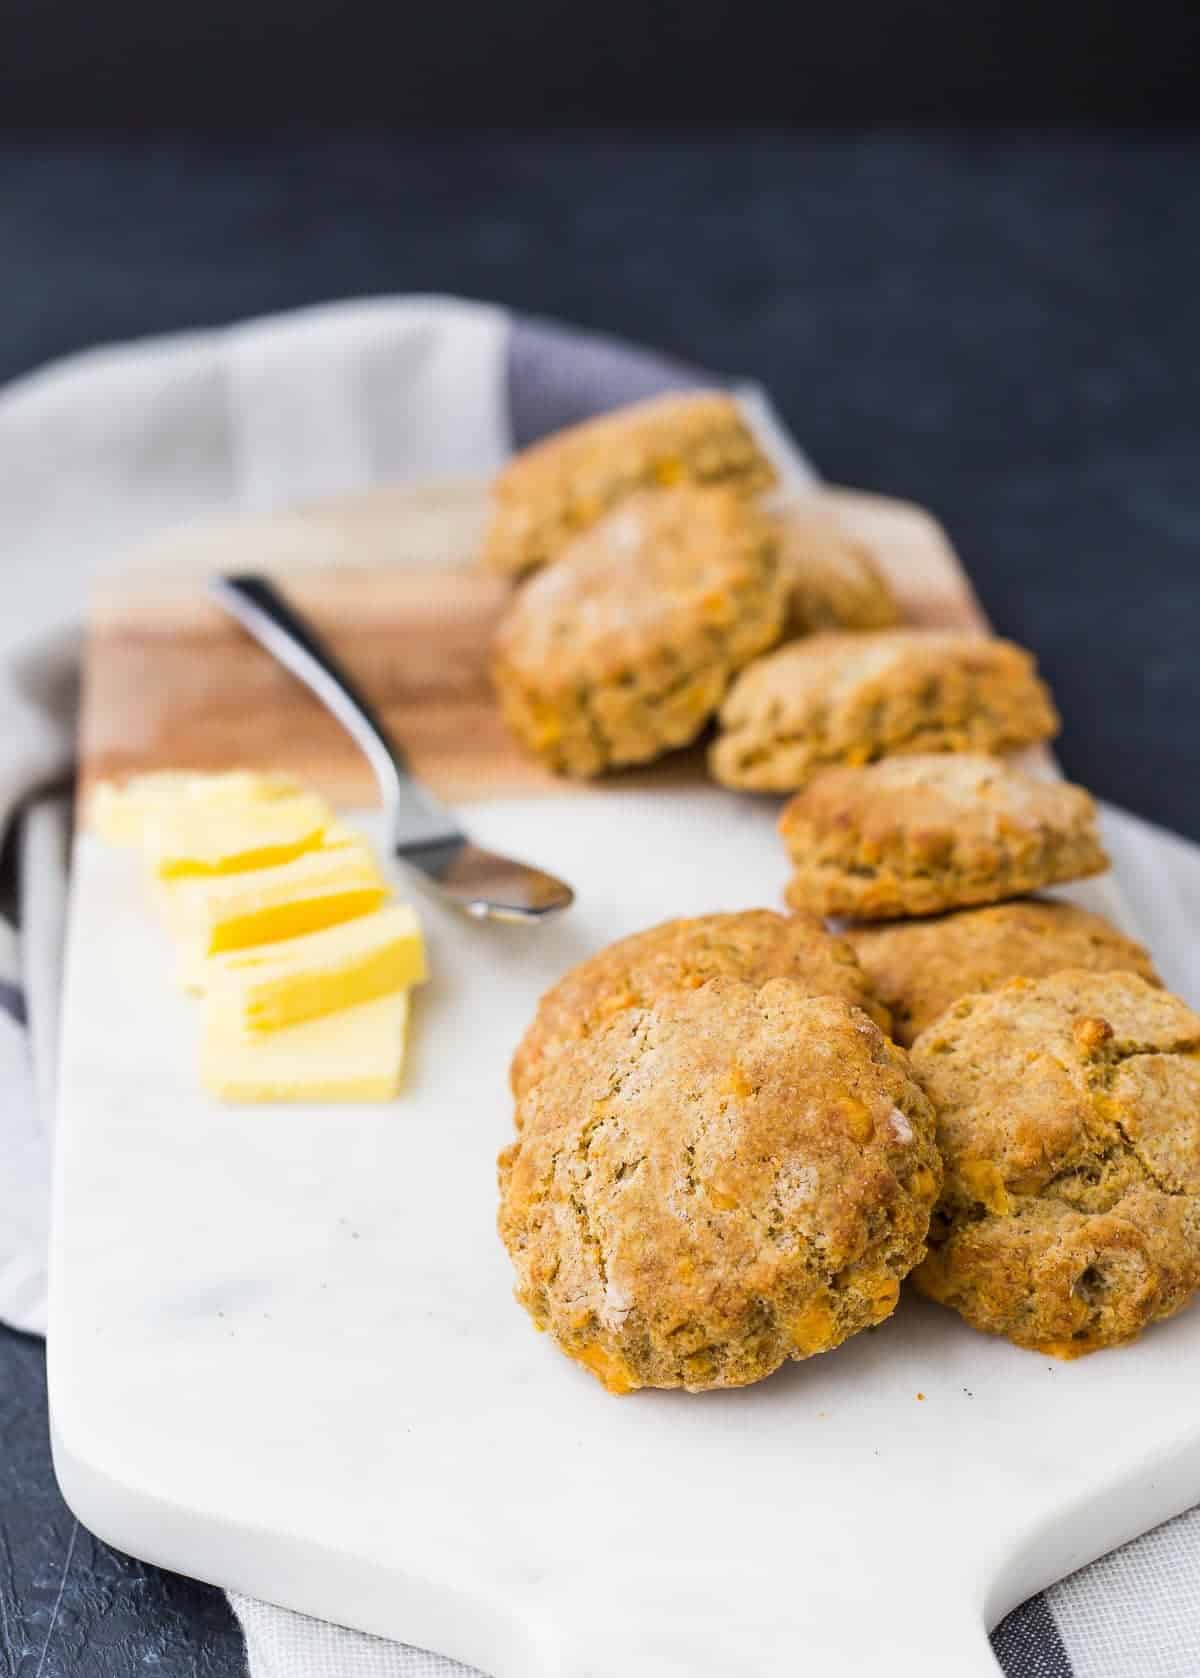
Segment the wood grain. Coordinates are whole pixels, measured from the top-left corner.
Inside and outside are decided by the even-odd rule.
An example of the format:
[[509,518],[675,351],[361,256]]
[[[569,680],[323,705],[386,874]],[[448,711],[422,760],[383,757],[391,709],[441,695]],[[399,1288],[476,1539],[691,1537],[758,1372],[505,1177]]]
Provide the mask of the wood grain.
[[[505,731],[488,679],[490,637],[512,587],[472,566],[487,503],[482,485],[457,484],[389,488],[290,511],[169,532],[127,558],[97,591],[85,653],[81,741],[82,784],[157,768],[272,768],[300,773],[341,804],[365,805],[376,801],[371,772],[350,739],[306,690],[205,597],[206,577],[219,570],[260,570],[274,574],[377,705],[420,779],[451,800],[575,791],[526,757]],[[825,490],[818,495],[875,551],[913,624],[987,630],[986,619],[938,522],[914,505],[856,492]],[[679,785],[703,779],[703,754],[692,749],[620,780],[627,785]]]

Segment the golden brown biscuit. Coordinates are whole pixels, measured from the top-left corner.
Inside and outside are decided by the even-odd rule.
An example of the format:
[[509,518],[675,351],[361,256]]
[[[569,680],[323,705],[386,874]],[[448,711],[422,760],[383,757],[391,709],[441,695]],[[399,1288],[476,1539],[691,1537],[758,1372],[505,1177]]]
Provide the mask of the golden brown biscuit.
[[558,563],[530,581],[518,594],[497,632],[493,675],[506,719],[518,738],[558,773],[590,777],[620,765],[644,762],[694,739],[716,709],[734,673],[779,636],[784,605],[772,527],[754,505],[730,490],[683,487],[634,495],[569,548]]
[[802,787],[819,769],[838,764],[864,764],[890,755],[938,752],[1005,751],[1048,739],[1060,726],[1047,689],[1037,678],[1032,656],[1011,643],[972,635],[912,629],[860,633],[828,633],[791,643],[750,665],[733,685],[720,711],[721,731],[710,756],[714,777],[726,785],[753,790],[786,791]]
[[1040,978],[1067,968],[1135,972],[1156,986],[1161,984],[1146,950],[1098,915],[1061,901],[1021,900],[987,907],[962,910],[927,920],[850,926],[843,935],[857,955],[872,991],[891,1013],[893,1039],[906,1047],[954,1001],[969,993],[988,991],[1014,977]]
[[692,992],[672,993],[645,1010],[628,1009],[554,1061],[523,1098],[519,1140],[500,1157],[500,1232],[517,1271],[517,1296],[535,1322],[615,1393],[643,1386],[704,1389],[742,1385],[766,1377],[784,1361],[825,1351],[892,1313],[902,1279],[921,1256],[940,1177],[930,1106],[910,1076],[907,1059],[860,1010],[841,1000],[808,997],[794,981],[776,978],[762,987],[719,978]]
[[747,425],[734,398],[717,390],[669,395],[634,404],[560,432],[519,454],[492,482],[493,512],[483,549],[484,564],[501,574],[519,576],[557,559],[564,547],[630,494],[642,489],[687,483],[728,485],[749,496],[774,484],[775,472]]
[[849,945],[828,932],[816,917],[759,909],[667,921],[620,940],[569,970],[544,996],[514,1056],[511,1069],[512,1090],[520,1097],[564,1049],[592,1035],[620,1011],[650,1006],[667,994],[694,990],[715,977],[742,979],[760,985],[777,976],[794,980],[806,994],[839,997],[864,1008],[885,1030],[890,1023],[886,1011],[877,1008]]
[[964,998],[918,1037],[912,1052],[913,1069],[934,1103],[947,1180],[930,1235],[931,1253],[914,1277],[922,1292],[960,1312],[974,1327],[1044,1353],[1069,1357],[1134,1340],[1146,1326],[1183,1308],[1200,1284],[1200,1018],[1178,999],[1132,974],[1069,970],[1038,980],[1015,979],[996,992]]
[[788,638],[830,630],[879,630],[900,622],[898,604],[871,551],[822,507],[794,504],[778,513],[780,568],[791,595],[784,634]]
[[1065,782],[1038,779],[998,759],[965,755],[894,757],[863,768],[827,769],[785,806],[778,827],[796,870],[785,894],[792,908],[865,921],[934,914],[957,907],[994,902],[1104,871],[1109,863],[1098,838],[1095,805],[1086,790]]

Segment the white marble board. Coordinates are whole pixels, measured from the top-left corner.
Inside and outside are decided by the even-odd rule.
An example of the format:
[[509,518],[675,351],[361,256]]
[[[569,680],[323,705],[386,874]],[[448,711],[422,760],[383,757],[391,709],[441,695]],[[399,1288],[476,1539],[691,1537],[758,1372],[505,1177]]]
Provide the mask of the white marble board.
[[493,802],[465,812],[480,839],[550,865],[579,886],[578,908],[553,929],[472,925],[423,900],[435,979],[416,1005],[411,1070],[402,1100],[382,1108],[218,1108],[199,1091],[195,1008],[167,983],[167,951],[131,856],[79,840],[69,949],[52,1267],[50,1382],[56,1468],[67,1500],[90,1529],[139,1557],[324,1618],[435,1649],[505,1678],[685,1678],[817,1674],[822,1678],[970,1678],[996,1672],[985,1629],[1028,1593],[1200,1498],[1200,1309],[1155,1330],[1134,1348],[1063,1365],[974,1334],[952,1315],[910,1298],[883,1328],[740,1393],[611,1397],[535,1332],[511,1299],[508,1261],[494,1233],[494,1155],[509,1133],[506,1060],[540,990],[572,961],[610,938],[669,914],[776,901],[785,872],[768,805],[712,790]]

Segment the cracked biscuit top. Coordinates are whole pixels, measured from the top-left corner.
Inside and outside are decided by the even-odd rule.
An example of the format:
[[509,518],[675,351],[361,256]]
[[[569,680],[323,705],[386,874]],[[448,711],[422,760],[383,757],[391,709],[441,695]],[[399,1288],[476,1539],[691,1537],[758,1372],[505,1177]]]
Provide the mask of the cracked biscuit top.
[[990,990],[1014,977],[1038,978],[1068,968],[1133,971],[1157,986],[1160,982],[1146,950],[1098,915],[1061,901],[1022,900],[960,911],[925,920],[849,926],[843,935],[855,952],[873,992],[890,1013],[892,1038],[906,1047],[960,996]]
[[1149,1324],[1182,1309],[1200,1284],[1200,1018],[1180,1000],[1132,974],[1067,970],[1040,980],[1015,979],[996,992],[963,998],[917,1038],[912,1051],[913,1070],[934,1105],[946,1182],[930,1236],[931,1252],[914,1279],[923,1292],[960,1312],[975,1327],[1047,1354],[1073,1356],[1132,1340]]
[[725,485],[749,496],[773,485],[776,473],[747,424],[734,397],[710,390],[666,395],[630,405],[559,432],[521,452],[492,482],[492,518],[485,539],[482,559],[491,570],[516,577],[558,559],[568,543],[599,520],[619,502],[640,490],[684,484]]
[[785,894],[792,908],[864,921],[926,915],[958,907],[999,901],[1104,871],[1109,863],[1098,838],[1095,804],[1086,790],[1065,782],[1034,777],[999,759],[967,755],[893,757],[865,767],[828,769],[789,801],[779,820],[779,829],[795,870]]
[[750,503],[728,489],[683,488],[645,492],[629,499],[519,592],[497,631],[493,675],[507,722],[522,742],[559,773],[588,777],[620,765],[644,762],[694,739],[719,704],[732,676],[780,634],[784,605],[771,523]]
[[1008,751],[1048,739],[1058,732],[1059,720],[1048,691],[1036,674],[1033,656],[1010,642],[970,634],[895,628],[867,633],[827,633],[790,643],[751,664],[734,683],[720,711],[721,732],[710,753],[713,775],[725,784],[750,790],[787,791],[803,787],[821,768],[842,764],[860,765],[897,754]]
[[890,1023],[886,1012],[877,1007],[849,945],[827,931],[818,918],[759,909],[669,920],[617,941],[568,971],[544,996],[514,1056],[511,1069],[512,1090],[519,1096],[530,1087],[554,1058],[582,1038],[590,1037],[619,1011],[650,1006],[667,994],[695,990],[714,977],[740,978],[760,985],[777,976],[792,979],[808,994],[839,997],[863,1007],[885,1029]]
[[910,1075],[907,1059],[859,1009],[840,999],[812,997],[788,978],[760,986],[717,978],[698,990],[666,995],[644,1009],[628,1009],[554,1061],[522,1098],[520,1138],[501,1158],[500,1232],[517,1272],[517,1298],[560,1347],[617,1393],[644,1386],[704,1389],[747,1384],[766,1376],[786,1360],[823,1352],[892,1313],[902,1279],[920,1258],[940,1179],[931,1108]]

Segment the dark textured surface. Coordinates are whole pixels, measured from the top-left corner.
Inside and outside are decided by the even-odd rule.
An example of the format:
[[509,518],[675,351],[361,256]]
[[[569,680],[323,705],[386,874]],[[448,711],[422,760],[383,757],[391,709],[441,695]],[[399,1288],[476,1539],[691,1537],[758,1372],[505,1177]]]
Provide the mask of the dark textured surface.
[[[1200,777],[1193,772],[1200,694],[1200,259],[1195,202],[1200,152],[1191,140],[816,140],[760,136],[703,143],[314,141],[301,148],[0,146],[0,247],[4,277],[0,378],[84,345],[359,293],[435,289],[485,297],[655,343],[675,356],[763,380],[826,475],[924,501],[944,518],[999,628],[1038,649],[1066,714],[1065,766],[1106,796],[1200,838]],[[21,1678],[64,1674],[235,1674],[242,1658],[234,1629],[217,1595],[121,1560],[74,1530],[53,1489],[46,1450],[41,1348],[6,1335],[0,1338],[3,1506],[0,1510],[0,1654]]]
[[168,1678],[232,1678],[243,1671],[242,1641],[222,1594],[126,1558],[99,1543],[75,1522],[60,1499],[52,1475],[46,1427],[44,1353],[39,1342],[0,1329],[0,1672],[7,1678],[130,1678],[150,1672]]

